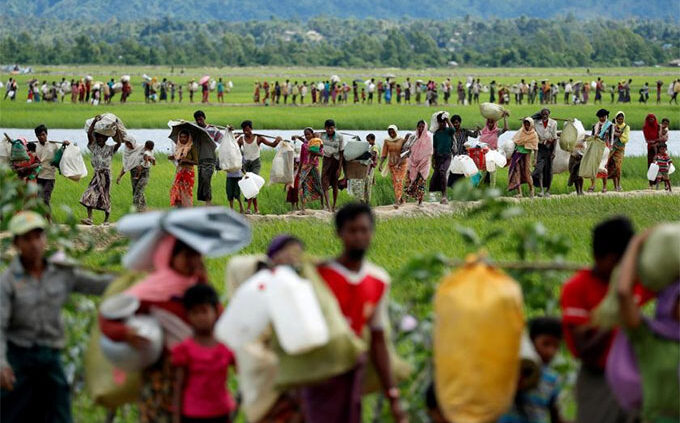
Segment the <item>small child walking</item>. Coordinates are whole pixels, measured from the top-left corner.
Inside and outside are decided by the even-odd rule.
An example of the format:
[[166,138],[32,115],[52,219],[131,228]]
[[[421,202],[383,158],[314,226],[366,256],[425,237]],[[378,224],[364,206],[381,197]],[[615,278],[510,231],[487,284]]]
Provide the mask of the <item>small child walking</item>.
[[236,404],[226,387],[229,366],[235,367],[235,357],[232,351],[213,337],[213,328],[218,316],[218,296],[214,289],[206,284],[196,284],[184,293],[183,302],[187,315],[187,319],[194,331],[194,335],[172,348],[172,364],[177,367],[174,386],[174,406],[173,423],[229,423],[231,419],[230,415],[236,408]]
[[550,364],[559,350],[562,339],[562,328],[560,319],[552,317],[538,317],[529,321],[529,335],[534,348],[542,363],[542,367],[540,376],[533,386],[526,386],[530,383],[521,376],[514,403],[510,410],[499,419],[497,423],[529,423],[540,422],[561,423],[562,420],[558,402],[558,397],[561,389],[558,374],[550,368]]
[[670,168],[673,162],[667,152],[667,143],[660,143],[657,147],[657,153],[653,161],[658,165],[659,169],[658,174],[656,180],[656,185],[658,190],[661,181],[665,182],[665,189],[670,192],[672,191],[671,186],[670,178],[669,176],[670,172]]

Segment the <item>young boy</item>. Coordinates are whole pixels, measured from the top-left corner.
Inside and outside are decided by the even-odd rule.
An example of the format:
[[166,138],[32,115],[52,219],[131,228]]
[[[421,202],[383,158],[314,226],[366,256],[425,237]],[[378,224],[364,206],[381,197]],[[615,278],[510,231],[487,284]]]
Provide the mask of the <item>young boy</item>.
[[665,189],[670,192],[672,191],[671,187],[670,176],[669,178],[670,167],[672,164],[672,160],[667,153],[667,147],[666,143],[660,143],[657,147],[657,153],[653,161],[658,165],[659,169],[658,174],[656,180],[657,191],[662,181],[665,183]]
[[154,156],[153,151],[155,145],[153,141],[149,140],[145,142],[144,149],[142,157],[142,166],[147,169],[151,167],[156,165],[156,161]]
[[529,321],[529,334],[534,348],[541,359],[542,363],[541,375],[537,385],[528,389],[518,390],[514,403],[510,411],[499,419],[499,423],[536,423],[543,422],[558,423],[562,422],[557,401],[560,392],[559,377],[549,366],[560,348],[562,337],[561,321],[557,318],[551,317],[539,317]]
[[242,202],[241,201],[241,194],[240,189],[238,183],[242,178],[242,174],[241,170],[238,170],[234,172],[227,173],[226,188],[226,192],[229,205],[232,210],[234,209],[234,199],[238,202],[239,207],[239,211],[242,215],[244,211]]
[[598,224],[594,229],[592,249],[595,263],[592,268],[579,271],[563,286],[561,297],[563,332],[567,346],[573,355],[582,361],[576,383],[577,422],[582,423],[617,423],[625,420],[629,417],[627,412],[622,409],[614,397],[606,381],[604,370],[609,350],[614,334],[612,330],[603,330],[592,324],[590,319],[591,313],[604,298],[609,288],[609,280],[614,269],[619,263],[634,232],[631,221],[623,217],[616,217]]

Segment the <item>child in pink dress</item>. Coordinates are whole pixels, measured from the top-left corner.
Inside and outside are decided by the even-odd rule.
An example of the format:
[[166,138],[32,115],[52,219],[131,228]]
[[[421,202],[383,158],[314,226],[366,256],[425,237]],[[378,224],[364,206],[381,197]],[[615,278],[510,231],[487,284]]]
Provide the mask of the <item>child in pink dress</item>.
[[227,388],[228,367],[235,366],[235,356],[227,347],[216,340],[213,335],[213,328],[218,315],[218,296],[214,289],[206,284],[196,284],[185,292],[183,300],[187,315],[187,319],[193,328],[194,335],[172,348],[172,364],[177,367],[174,390],[174,423],[230,423],[230,415],[237,407]]

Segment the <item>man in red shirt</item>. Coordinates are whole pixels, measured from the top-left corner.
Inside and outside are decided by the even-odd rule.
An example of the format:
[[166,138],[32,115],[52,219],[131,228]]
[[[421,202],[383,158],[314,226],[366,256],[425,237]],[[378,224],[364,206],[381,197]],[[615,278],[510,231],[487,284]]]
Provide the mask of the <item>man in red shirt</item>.
[[[364,260],[364,256],[370,246],[374,229],[374,216],[369,206],[356,203],[343,207],[335,216],[336,231],[343,244],[343,252],[337,259],[318,265],[318,272],[338,300],[339,306],[349,325],[356,335],[360,337],[367,324],[370,330],[370,343],[369,356],[377,372],[390,406],[395,422],[402,423],[407,421],[399,403],[399,392],[392,377],[383,327],[388,306],[389,276],[383,269]],[[363,375],[364,360],[360,359],[356,367],[350,371],[310,387],[305,388],[302,395],[307,423],[361,423],[361,390]]]
[[577,423],[622,423],[630,420],[630,416],[619,406],[610,389],[605,378],[604,369],[615,331],[601,329],[591,323],[591,313],[604,298],[608,290],[610,277],[614,269],[621,259],[634,232],[631,222],[625,217],[616,217],[601,223],[594,228],[593,237],[593,253],[595,262],[592,269],[581,270],[564,285],[561,297],[562,316],[566,343],[573,355],[581,360],[581,366],[576,383]]

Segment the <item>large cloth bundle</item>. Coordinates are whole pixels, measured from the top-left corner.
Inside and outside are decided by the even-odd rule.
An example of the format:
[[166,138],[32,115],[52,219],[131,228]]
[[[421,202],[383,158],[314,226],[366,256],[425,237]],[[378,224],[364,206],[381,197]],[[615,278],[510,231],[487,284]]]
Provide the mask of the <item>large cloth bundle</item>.
[[67,178],[76,181],[85,178],[88,174],[87,168],[80,150],[80,148],[76,145],[71,144],[64,147],[64,150],[59,163],[59,169],[61,174]]
[[494,421],[508,409],[513,399],[519,375],[520,345],[524,322],[521,288],[517,283],[503,272],[484,263],[469,260],[462,268],[446,276],[437,289],[434,301],[435,322],[434,329],[434,358],[436,394],[442,411],[449,421],[460,423],[486,423]]
[[[124,404],[133,402],[138,399],[141,387],[141,381],[139,372],[124,372],[115,368],[103,354],[100,346],[101,334],[98,324],[93,324],[84,361],[85,375],[85,382],[88,393],[95,403],[110,409],[114,409]],[[109,286],[103,296],[104,300],[118,294],[122,293],[142,278],[143,274],[139,273],[129,273],[120,277]]]
[[571,154],[561,148],[559,143],[556,143],[554,147],[554,156],[552,160],[552,174],[559,174],[568,171],[568,167]]
[[507,111],[500,105],[486,102],[479,105],[480,112],[483,117],[487,119],[491,119],[497,121],[503,118],[503,114]]
[[638,265],[638,273],[642,284],[647,288],[655,292],[659,291],[680,278],[680,222],[662,224],[654,228],[645,242],[640,253]]
[[232,131],[226,130],[220,144],[216,150],[216,155],[218,159],[220,169],[229,172],[236,172],[242,168],[242,154]]
[[560,135],[559,142],[560,147],[565,151],[572,152],[577,143],[585,138],[586,134],[585,128],[584,128],[582,123],[577,119],[565,122],[564,127]]
[[285,142],[279,145],[280,146],[272,162],[270,177],[270,183],[293,184],[295,175],[294,170],[295,150],[289,143]]
[[352,161],[358,158],[368,152],[370,148],[370,144],[368,142],[356,141],[351,141],[346,143],[345,148],[344,146],[343,156],[346,161]]
[[579,169],[579,176],[583,178],[592,179],[596,178],[606,147],[605,142],[595,137],[590,137],[586,139],[588,146],[581,162]]

